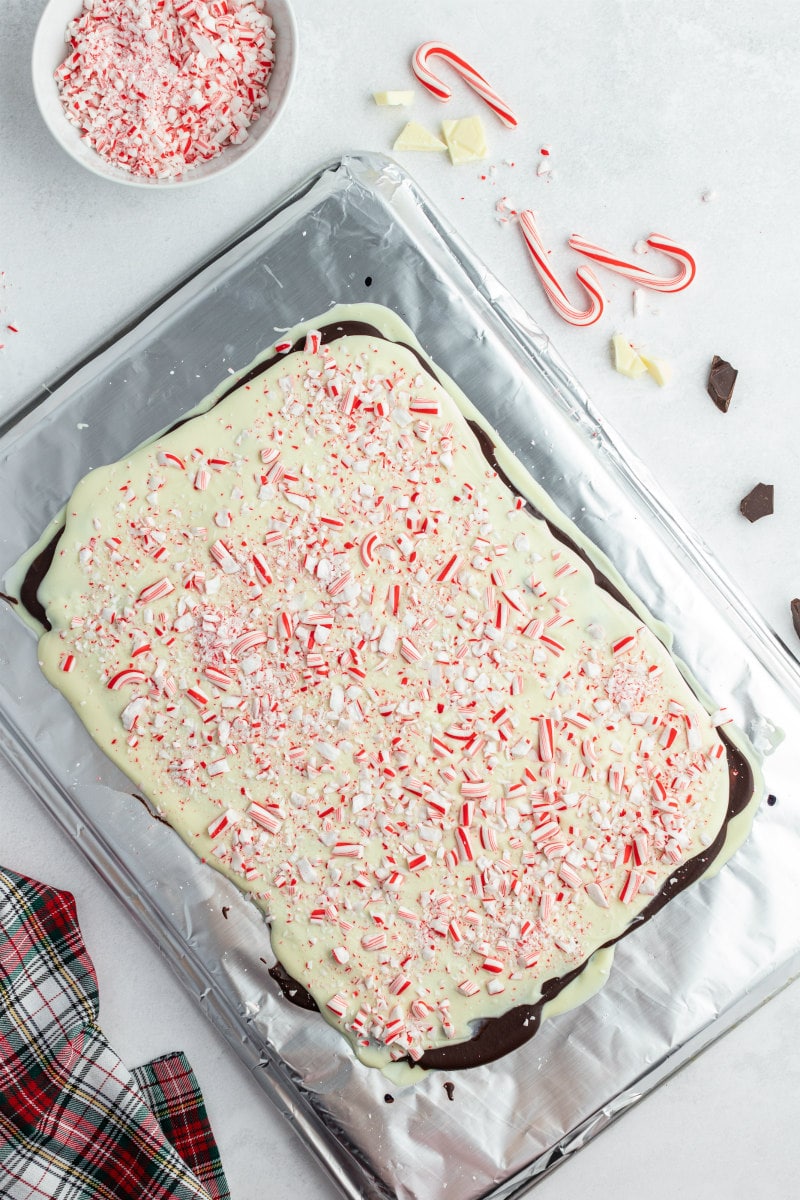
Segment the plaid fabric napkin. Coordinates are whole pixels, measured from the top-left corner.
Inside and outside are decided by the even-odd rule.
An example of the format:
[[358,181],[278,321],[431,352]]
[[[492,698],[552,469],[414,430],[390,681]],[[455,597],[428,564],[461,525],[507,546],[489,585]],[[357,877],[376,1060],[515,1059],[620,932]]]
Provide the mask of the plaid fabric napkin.
[[8,1200],[173,1200],[229,1200],[229,1192],[200,1090],[187,1059],[181,1054],[167,1055],[130,1073],[97,1028],[98,993],[96,975],[80,934],[74,898],[0,867],[0,1195]]

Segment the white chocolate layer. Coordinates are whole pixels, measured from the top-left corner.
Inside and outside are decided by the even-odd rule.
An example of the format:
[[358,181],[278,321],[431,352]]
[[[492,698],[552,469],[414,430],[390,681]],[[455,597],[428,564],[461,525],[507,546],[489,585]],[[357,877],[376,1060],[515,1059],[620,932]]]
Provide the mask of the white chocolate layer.
[[[678,866],[715,841],[728,806],[728,760],[710,719],[652,629],[596,585],[587,566],[523,508],[488,466],[463,416],[467,404],[450,381],[434,382],[410,351],[377,338],[348,336],[320,349],[293,353],[205,413],[119,463],[93,471],[75,488],[55,562],[39,592],[54,629],[39,642],[42,668],[73,704],[95,740],[147,795],[196,853],[230,876],[271,914],[273,951],[366,1060],[376,1064],[470,1036],[472,1022],[539,999],[543,983],[572,970],[626,928]],[[411,344],[414,337],[393,315],[366,305],[318,319],[362,319]],[[517,463],[522,489],[541,510],[553,506]]]

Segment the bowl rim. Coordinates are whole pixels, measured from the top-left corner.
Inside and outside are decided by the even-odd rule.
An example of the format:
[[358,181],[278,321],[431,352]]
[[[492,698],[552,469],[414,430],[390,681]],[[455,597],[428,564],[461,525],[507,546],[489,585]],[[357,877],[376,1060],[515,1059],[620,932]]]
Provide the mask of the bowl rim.
[[[39,113],[52,137],[73,160],[96,176],[109,182],[151,191],[166,191],[195,186],[214,180],[248,159],[267,137],[282,115],[295,81],[298,63],[298,24],[290,0],[265,0],[265,7],[274,21],[274,5],[278,5],[288,30],[288,64],[282,93],[275,105],[270,105],[270,120],[262,134],[247,138],[240,146],[240,154],[229,161],[224,161],[228,145],[223,148],[219,155],[198,167],[209,166],[215,169],[199,175],[191,167],[186,177],[161,179],[136,176],[106,160],[79,134],[77,143],[67,136],[68,130],[79,131],[69,121],[63,110],[53,74],[44,63],[49,58],[43,44],[49,42],[58,9],[74,9],[73,17],[66,15],[63,27],[65,33],[69,21],[77,17],[84,6],[83,0],[47,0],[36,27],[31,50],[30,66],[34,96]],[[58,116],[54,112],[53,97],[58,101]]]

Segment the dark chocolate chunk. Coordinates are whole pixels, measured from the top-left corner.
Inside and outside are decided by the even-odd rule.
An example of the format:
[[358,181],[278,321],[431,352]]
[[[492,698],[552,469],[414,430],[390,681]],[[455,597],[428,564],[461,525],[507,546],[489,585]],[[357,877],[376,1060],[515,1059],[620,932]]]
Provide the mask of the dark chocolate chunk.
[[770,794],[767,798],[767,802],[768,806],[775,806],[777,803],[777,798],[774,794]]
[[799,639],[800,637],[800,598],[796,598],[791,601],[791,610],[793,625]]
[[394,1097],[389,1094],[384,1094],[384,1103],[390,1104],[394,1103]]
[[454,1083],[450,1081],[446,1081],[443,1085],[444,1089],[446,1092],[449,1100],[452,1101],[454,1100],[454,1095],[455,1087]]
[[737,377],[738,371],[727,361],[715,355],[712,361],[707,386],[708,393],[718,409],[724,413],[728,411]]
[[230,906],[224,905],[221,910],[224,919],[227,920],[228,918],[228,914],[230,910]]
[[774,485],[759,483],[740,502],[740,512],[752,523],[768,515],[772,515],[774,511]]

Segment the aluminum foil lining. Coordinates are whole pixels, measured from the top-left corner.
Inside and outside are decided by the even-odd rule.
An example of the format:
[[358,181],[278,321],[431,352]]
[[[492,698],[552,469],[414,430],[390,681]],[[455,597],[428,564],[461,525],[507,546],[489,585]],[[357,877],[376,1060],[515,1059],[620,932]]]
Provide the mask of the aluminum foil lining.
[[0,746],[140,922],[164,947],[178,975],[347,1196],[423,1200],[515,1197],[800,971],[799,804],[800,670],[744,600],[595,409],[539,328],[468,250],[397,165],[382,156],[360,154],[325,168],[85,363],[24,406],[0,436],[0,576],[36,541],[83,474],[160,432],[275,340],[276,332],[340,303],[374,301],[391,307],[413,328],[433,360],[452,376],[569,517],[598,545],[649,609],[672,630],[675,652],[716,705],[726,704],[763,755],[767,787],[779,803],[760,808],[749,840],[717,877],[695,885],[618,947],[609,984],[582,1008],[548,1021],[527,1045],[494,1064],[448,1075],[435,1071],[414,1087],[400,1088],[353,1058],[344,1040],[317,1015],[287,1004],[267,972],[273,960],[264,919],[232,884],[199,862],[171,829],[154,819],[36,667],[36,642],[10,606],[0,605]]

